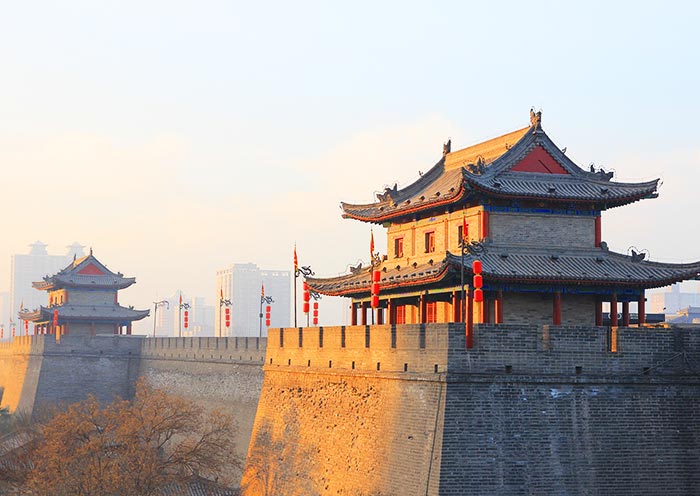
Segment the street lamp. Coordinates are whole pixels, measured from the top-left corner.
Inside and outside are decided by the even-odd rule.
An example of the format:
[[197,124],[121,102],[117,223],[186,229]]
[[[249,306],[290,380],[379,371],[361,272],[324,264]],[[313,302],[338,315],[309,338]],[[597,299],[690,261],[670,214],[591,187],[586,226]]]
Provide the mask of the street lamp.
[[183,307],[186,311],[192,306],[188,303],[184,303],[181,301],[179,305],[179,337],[183,336],[182,335],[182,311]]
[[263,311],[262,313],[263,303],[265,303],[270,304],[275,302],[271,296],[265,296],[263,292],[261,295],[260,302],[260,310],[259,317],[260,321],[259,328],[259,338],[263,337],[262,336],[262,325]]
[[219,337],[223,337],[222,330],[222,311],[224,307],[229,308],[232,304],[232,303],[230,299],[224,299],[223,294],[223,290],[221,290],[221,294],[219,304],[220,309],[219,316]]
[[169,302],[166,300],[159,300],[161,301],[154,302],[154,314],[153,335],[154,339],[156,336],[156,332],[157,312],[158,308],[164,306],[168,309],[169,309]]
[[294,326],[297,327],[297,286],[296,279],[302,275],[306,278],[306,277],[315,275],[310,266],[305,266],[299,267],[295,267],[294,276],[295,277],[294,284]]

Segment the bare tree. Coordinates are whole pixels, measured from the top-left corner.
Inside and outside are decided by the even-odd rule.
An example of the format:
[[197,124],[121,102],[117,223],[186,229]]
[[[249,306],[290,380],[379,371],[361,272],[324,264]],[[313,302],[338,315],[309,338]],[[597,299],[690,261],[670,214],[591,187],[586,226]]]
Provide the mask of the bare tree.
[[23,489],[36,495],[69,496],[102,496],[123,495],[148,496],[158,494],[163,487],[175,483],[185,483],[194,477],[215,478],[241,464],[233,455],[234,420],[230,415],[218,411],[205,415],[199,407],[183,399],[149,387],[143,382],[138,382],[135,397],[132,401],[118,400],[104,406],[92,397],[54,414],[50,420],[35,430],[31,441],[17,451],[16,457],[23,462],[15,468],[25,468],[25,477],[16,477]]

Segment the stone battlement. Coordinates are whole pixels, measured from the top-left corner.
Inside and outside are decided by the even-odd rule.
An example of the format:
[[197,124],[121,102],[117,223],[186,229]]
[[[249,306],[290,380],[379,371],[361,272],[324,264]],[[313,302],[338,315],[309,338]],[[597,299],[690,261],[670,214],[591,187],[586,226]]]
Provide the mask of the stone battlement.
[[141,353],[143,358],[156,359],[166,359],[208,361],[241,362],[263,364],[267,342],[267,338],[241,337],[182,337],[180,338],[152,338],[144,339]]
[[700,326],[620,328],[565,326],[474,325],[473,346],[467,350],[464,324],[412,324],[402,325],[322,327],[270,329],[265,367],[277,369],[287,367],[312,369],[317,372],[321,369],[326,372],[354,370],[358,372],[434,373],[477,374],[481,373],[585,375],[616,374],[630,375],[649,374],[678,374],[700,369]]

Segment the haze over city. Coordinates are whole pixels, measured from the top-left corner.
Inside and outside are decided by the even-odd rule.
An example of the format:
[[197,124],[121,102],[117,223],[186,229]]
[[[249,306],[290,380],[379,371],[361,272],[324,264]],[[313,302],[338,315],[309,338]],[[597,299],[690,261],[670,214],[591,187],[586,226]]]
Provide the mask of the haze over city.
[[[139,309],[178,290],[215,301],[215,271],[234,262],[251,262],[266,268],[292,270],[292,249],[296,242],[301,264],[311,265],[319,276],[338,275],[368,256],[369,226],[340,218],[339,201],[370,202],[384,186],[409,184],[441,158],[442,143],[451,137],[454,150],[526,126],[530,107],[543,111],[542,125],[582,168],[590,164],[616,171],[615,180],[634,182],[661,177],[660,198],[609,211],[603,222],[603,238],[613,250],[626,252],[630,244],[649,251],[653,260],[679,262],[697,259],[696,184],[699,180],[700,148],[697,143],[700,77],[696,60],[698,6],[684,3],[592,2],[574,6],[550,2],[510,2],[498,10],[484,3],[359,3],[336,5],[322,3],[126,2],[105,5],[87,2],[4,5],[0,45],[4,69],[0,84],[0,161],[4,172],[5,240],[0,249],[0,291],[9,290],[10,255],[27,252],[29,244],[41,239],[57,255],[75,240],[91,248],[111,268],[138,279],[121,299]],[[374,227],[377,248],[385,252],[384,230]],[[136,323],[136,332],[151,329],[151,319]],[[334,306],[335,323],[341,319],[340,303]]]

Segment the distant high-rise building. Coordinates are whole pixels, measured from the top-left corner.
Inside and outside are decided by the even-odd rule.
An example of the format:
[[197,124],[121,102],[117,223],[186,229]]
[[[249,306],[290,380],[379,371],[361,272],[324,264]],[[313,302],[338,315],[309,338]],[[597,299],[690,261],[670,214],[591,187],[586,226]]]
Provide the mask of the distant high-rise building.
[[689,307],[700,307],[700,293],[696,292],[680,292],[681,284],[675,284],[670,287],[670,291],[654,293],[650,295],[650,311],[657,313],[664,313],[668,315],[674,314]]
[[[250,336],[267,335],[267,329],[263,317],[262,330],[260,324],[261,300],[261,291],[263,283],[265,287],[265,295],[273,298],[274,302],[270,304],[271,308],[271,327],[285,327],[290,325],[290,305],[291,271],[260,269],[255,263],[234,264],[224,269],[219,270],[216,277],[217,299],[214,306],[215,314],[215,336]],[[225,306],[219,305],[222,297],[226,300],[230,300],[231,326],[227,328],[225,324]],[[262,304],[263,314],[267,304]]]
[[28,310],[38,309],[40,305],[45,304],[46,295],[32,288],[32,282],[41,280],[45,276],[50,276],[62,269],[76,258],[80,258],[84,256],[82,244],[74,243],[68,247],[68,252],[64,255],[49,255],[46,249],[46,244],[38,241],[30,245],[30,250],[28,254],[16,254],[11,256],[11,279],[9,313],[8,319],[17,322],[21,304]]

